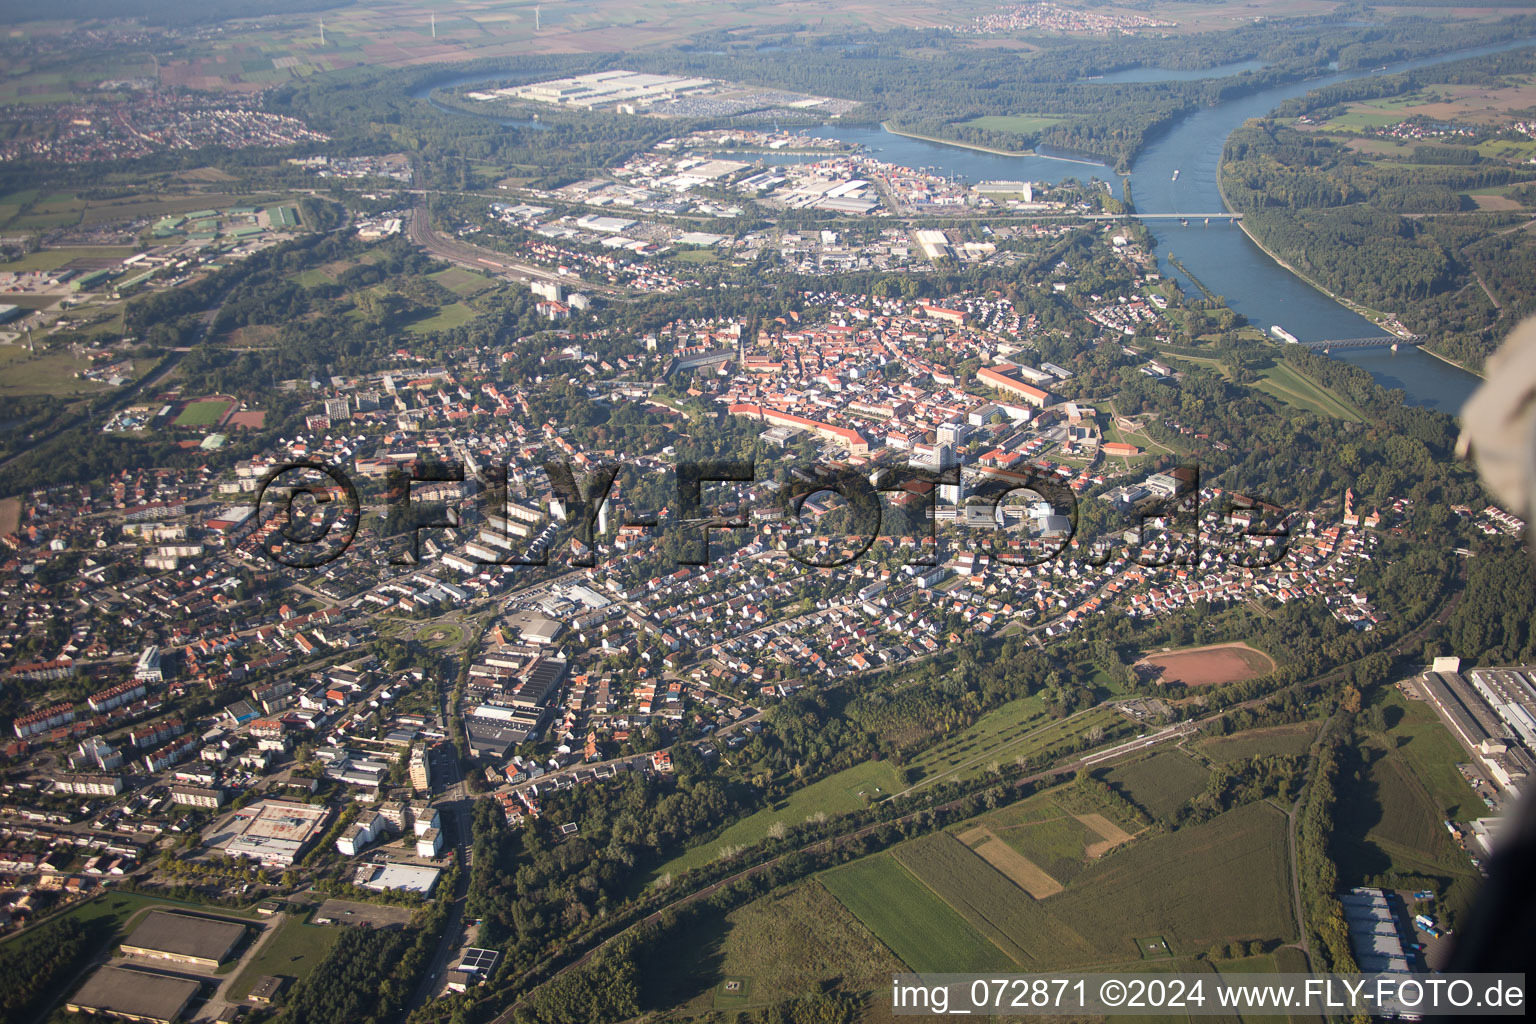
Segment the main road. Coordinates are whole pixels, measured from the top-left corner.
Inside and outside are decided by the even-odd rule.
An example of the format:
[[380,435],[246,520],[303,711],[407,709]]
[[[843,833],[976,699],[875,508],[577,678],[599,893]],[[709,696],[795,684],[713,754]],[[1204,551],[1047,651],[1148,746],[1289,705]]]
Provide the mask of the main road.
[[429,969],[419,980],[410,1000],[408,1011],[413,1011],[423,1005],[440,988],[449,963],[462,945],[463,917],[470,877],[470,809],[473,803],[468,797],[458,759],[451,744],[443,744],[433,749],[429,755],[433,774],[447,783],[442,796],[436,803],[445,833],[450,821],[459,870],[447,918]]
[[559,274],[547,268],[514,260],[502,253],[458,239],[447,237],[433,229],[425,202],[420,202],[408,216],[410,240],[435,256],[471,269],[493,272],[524,283],[539,280],[614,297],[623,295],[622,290],[612,285],[591,282],[569,274]]

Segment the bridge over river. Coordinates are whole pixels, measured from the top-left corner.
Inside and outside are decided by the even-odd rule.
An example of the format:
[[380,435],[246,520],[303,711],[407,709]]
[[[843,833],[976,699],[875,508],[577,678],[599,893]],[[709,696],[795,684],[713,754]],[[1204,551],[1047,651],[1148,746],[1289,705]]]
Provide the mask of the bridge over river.
[[1418,338],[1402,338],[1390,335],[1378,335],[1369,337],[1326,339],[1297,342],[1307,348],[1323,350],[1337,348],[1368,348],[1399,346],[1406,347],[1419,345]]
[[1213,212],[1172,213],[1140,212],[1092,214],[1085,215],[1083,219],[1094,220],[1111,220],[1132,219],[1148,221],[1156,220],[1173,221],[1192,221],[1199,220],[1214,221],[1219,220],[1236,222],[1242,220],[1243,214],[1229,211]]

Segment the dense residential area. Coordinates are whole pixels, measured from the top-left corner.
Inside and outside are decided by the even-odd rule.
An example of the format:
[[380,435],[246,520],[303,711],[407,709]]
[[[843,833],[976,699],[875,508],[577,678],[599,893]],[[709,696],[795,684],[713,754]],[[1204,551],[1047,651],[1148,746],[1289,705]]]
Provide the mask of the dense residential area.
[[1422,982],[1455,967],[1502,868],[1536,764],[1536,642],[1528,502],[1480,474],[1466,409],[1519,379],[1477,373],[1531,305],[1515,266],[1536,214],[1532,21],[1499,8],[1286,11],[1278,5],[903,4],[859,13],[826,6],[411,4],[394,0],[82,3],[57,12],[11,11],[0,89],[0,1017],[23,1024],[106,1019],[293,1024],[877,1024],[905,1014],[899,974],[1359,974]]

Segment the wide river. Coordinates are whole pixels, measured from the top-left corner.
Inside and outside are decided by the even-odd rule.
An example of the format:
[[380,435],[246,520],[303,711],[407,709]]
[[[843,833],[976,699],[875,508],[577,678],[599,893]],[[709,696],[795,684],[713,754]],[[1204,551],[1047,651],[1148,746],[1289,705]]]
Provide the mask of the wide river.
[[[1187,228],[1176,221],[1149,221],[1157,240],[1161,270],[1180,280],[1191,294],[1198,289],[1166,260],[1170,252],[1208,287],[1263,330],[1277,324],[1302,340],[1370,337],[1386,333],[1369,321],[1329,298],[1272,260],[1235,225],[1192,217]],[[1215,180],[1226,137],[1246,120],[1267,114],[1283,101],[1322,86],[1365,76],[1358,72],[1346,72],[1272,88],[1190,113],[1145,149],[1131,168],[1132,195],[1138,212],[1200,214],[1225,210]],[[891,134],[865,126],[828,125],[810,130],[814,135],[863,144],[884,160],[910,167],[924,167],[971,181],[998,179],[1056,182],[1068,177],[1118,180],[1107,165],[1042,155],[1011,157]],[[1477,377],[1410,346],[1396,352],[1383,348],[1335,349],[1333,354],[1369,370],[1382,386],[1403,389],[1409,401],[1455,414],[1479,382]],[[1392,73],[1533,44],[1536,40],[1522,39],[1441,56],[1397,63],[1369,74]],[[1113,81],[1188,80],[1200,73],[1136,69],[1115,74]],[[433,87],[501,78],[506,72],[477,74],[433,83]],[[1204,72],[1239,72],[1253,68],[1247,64]],[[426,99],[429,86],[417,94]]]
[[[1234,224],[1192,218],[1187,228],[1176,221],[1151,220],[1162,271],[1180,280],[1192,295],[1199,290],[1166,259],[1170,252],[1211,290],[1263,330],[1277,324],[1302,340],[1386,336],[1376,325],[1326,296],[1274,261]],[[1322,86],[1367,76],[1351,71],[1273,88],[1192,112],[1146,148],[1133,164],[1130,180],[1134,205],[1139,212],[1191,214],[1225,210],[1215,179],[1226,138],[1246,120],[1267,114],[1282,102]],[[910,166],[927,166],[974,181],[997,177],[1057,182],[1066,176],[1111,178],[1110,168],[1037,156],[1013,158],[886,134],[871,143],[872,129],[828,126],[814,131],[819,135],[869,144],[881,157]],[[1409,402],[1455,414],[1480,381],[1476,376],[1412,347],[1333,349],[1333,355],[1365,368],[1385,387],[1403,389]],[[1533,44],[1529,38],[1441,56],[1397,63],[1368,74],[1392,73]],[[1191,73],[1140,69],[1115,76],[1137,81],[1186,80]]]

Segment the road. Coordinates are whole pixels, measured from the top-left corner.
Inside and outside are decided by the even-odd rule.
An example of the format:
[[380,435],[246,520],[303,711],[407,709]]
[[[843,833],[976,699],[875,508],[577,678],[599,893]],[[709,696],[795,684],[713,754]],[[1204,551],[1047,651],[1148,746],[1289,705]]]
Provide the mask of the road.
[[470,810],[472,803],[467,794],[460,766],[452,744],[441,744],[432,750],[431,762],[434,779],[445,783],[442,795],[436,802],[444,832],[452,834],[458,862],[460,868],[446,922],[428,971],[418,982],[409,1002],[408,1011],[413,1011],[421,1006],[441,989],[450,963],[463,944],[463,917],[470,877]]

